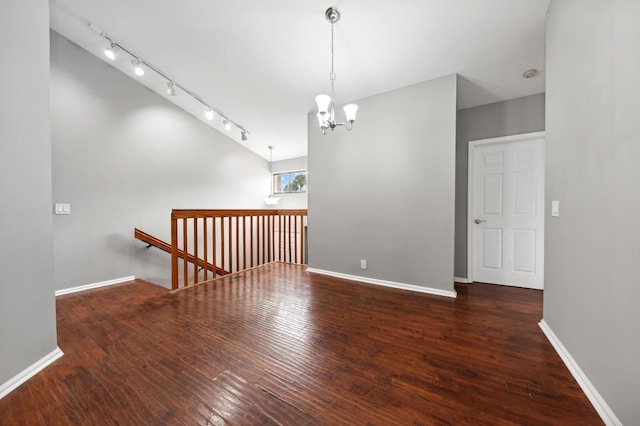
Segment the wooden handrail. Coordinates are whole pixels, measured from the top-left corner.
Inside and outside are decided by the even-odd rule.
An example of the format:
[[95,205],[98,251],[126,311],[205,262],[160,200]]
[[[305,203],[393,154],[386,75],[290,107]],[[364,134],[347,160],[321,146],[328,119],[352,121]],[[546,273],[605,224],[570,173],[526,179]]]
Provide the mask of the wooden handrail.
[[[180,284],[184,287],[209,281],[208,272],[213,270],[206,267],[201,275],[195,266],[191,279],[187,266],[178,261],[186,252],[187,260],[192,259],[207,265],[218,264],[218,268],[211,278],[216,279],[222,269],[225,274],[234,273],[275,261],[301,264],[305,262],[305,219],[307,215],[307,209],[174,209],[171,214],[171,245],[168,247],[172,255],[172,288],[177,289]],[[205,259],[200,259],[197,253],[203,253]]]
[[[137,239],[168,253],[172,254],[172,245],[136,228],[134,230],[134,237]],[[200,266],[208,270],[213,272],[215,267],[216,274],[221,275],[226,275],[230,273],[200,258],[197,258],[191,254],[187,254],[187,262]],[[177,254],[178,258],[184,259],[184,251],[178,249]]]
[[302,216],[307,216],[308,209],[173,209],[171,217],[174,218],[182,218],[227,217],[250,216],[277,216],[281,215]]

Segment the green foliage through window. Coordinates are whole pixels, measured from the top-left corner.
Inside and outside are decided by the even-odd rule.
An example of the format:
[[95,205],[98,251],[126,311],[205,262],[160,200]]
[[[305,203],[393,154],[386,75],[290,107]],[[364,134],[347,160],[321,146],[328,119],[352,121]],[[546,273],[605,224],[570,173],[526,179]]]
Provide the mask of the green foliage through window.
[[306,192],[306,171],[300,170],[301,171],[296,171],[281,173],[273,173],[273,181],[274,193],[295,193]]

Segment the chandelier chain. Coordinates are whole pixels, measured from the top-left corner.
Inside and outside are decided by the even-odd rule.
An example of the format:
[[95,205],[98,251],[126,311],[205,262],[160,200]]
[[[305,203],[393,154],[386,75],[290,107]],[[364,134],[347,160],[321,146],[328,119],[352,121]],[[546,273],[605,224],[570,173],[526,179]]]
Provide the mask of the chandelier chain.
[[331,27],[331,67],[330,80],[335,81],[336,77],[334,70],[334,25],[332,22]]
[[333,119],[334,115],[335,95],[335,87],[336,75],[334,69],[334,24],[332,21],[331,26],[331,71],[330,75],[331,87],[331,118]]

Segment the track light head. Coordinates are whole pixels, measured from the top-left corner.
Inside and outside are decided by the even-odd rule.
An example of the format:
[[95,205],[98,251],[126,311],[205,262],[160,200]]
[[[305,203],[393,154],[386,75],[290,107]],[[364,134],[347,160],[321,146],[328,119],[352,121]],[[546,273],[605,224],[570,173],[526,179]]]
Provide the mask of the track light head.
[[168,81],[170,82],[167,82],[167,88],[166,92],[168,96],[176,96],[175,85],[172,81]]
[[248,140],[247,133],[247,132],[243,130],[242,132],[241,130],[241,139],[242,141],[246,141]]
[[111,60],[115,60],[116,56],[117,45],[115,43],[111,42],[110,47],[109,47],[106,49],[104,51],[105,56]]
[[143,68],[142,67],[141,61],[138,59],[133,59],[131,62],[134,67],[134,71],[137,76],[143,76],[145,72]]
[[225,119],[223,122],[225,130],[229,131],[231,129],[231,125],[228,119]]
[[213,120],[214,116],[214,112],[210,107],[205,113],[205,117],[209,120]]

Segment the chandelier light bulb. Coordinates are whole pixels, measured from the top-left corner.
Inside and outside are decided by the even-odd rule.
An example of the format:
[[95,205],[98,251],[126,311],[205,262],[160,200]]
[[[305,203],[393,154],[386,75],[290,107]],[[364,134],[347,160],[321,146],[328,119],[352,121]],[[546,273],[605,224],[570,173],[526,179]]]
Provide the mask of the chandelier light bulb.
[[326,126],[326,121],[324,120],[324,116],[320,113],[318,112],[316,115],[318,119],[319,126],[322,128],[322,127]]
[[347,122],[351,124],[356,120],[356,114],[358,109],[358,105],[354,104],[348,104],[343,107],[345,114]]
[[324,116],[329,113],[329,109],[331,102],[331,98],[330,96],[325,94],[321,94],[321,95],[316,96],[315,100],[317,104],[318,108],[318,113],[323,116]]

